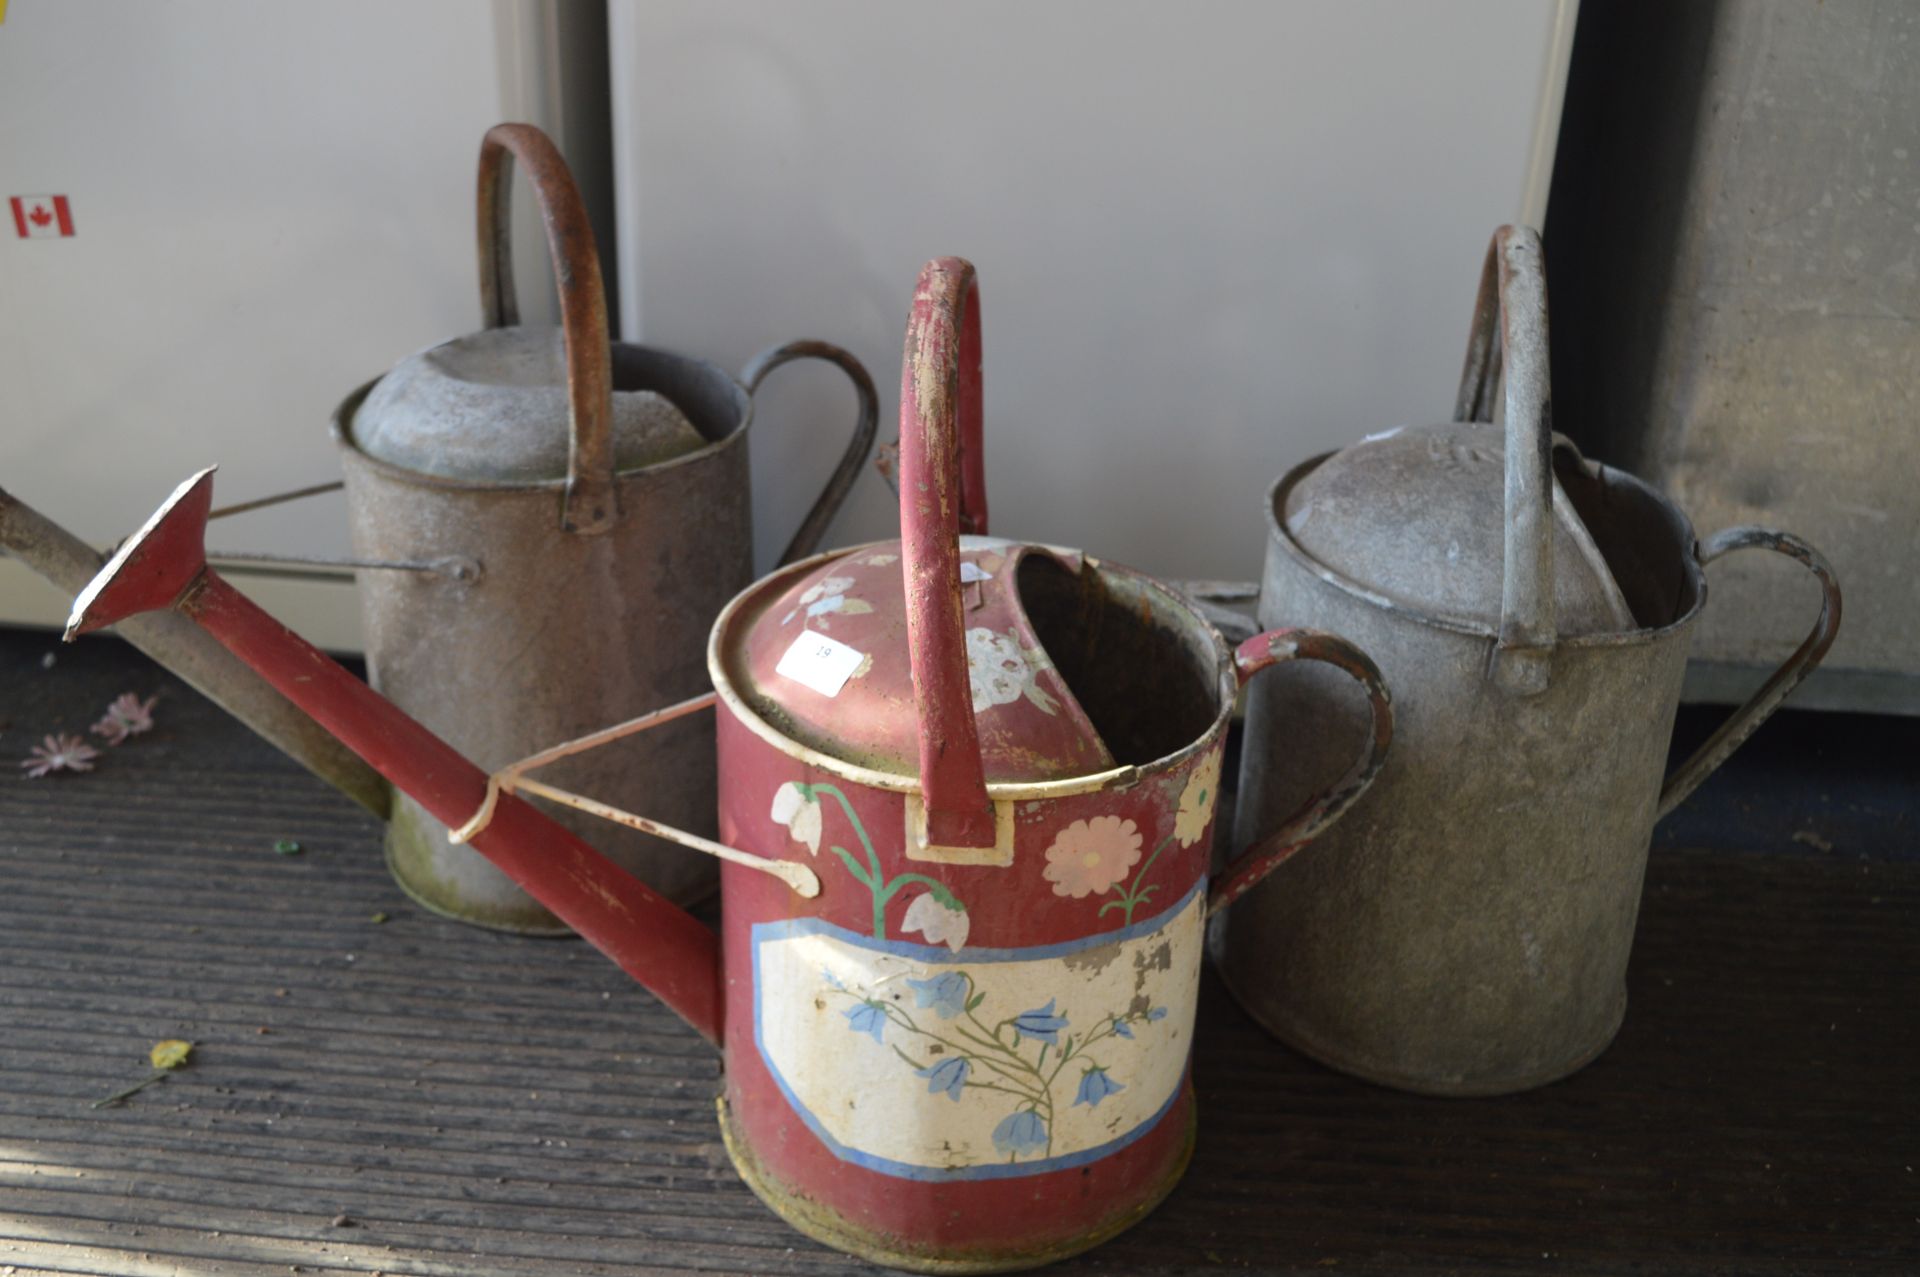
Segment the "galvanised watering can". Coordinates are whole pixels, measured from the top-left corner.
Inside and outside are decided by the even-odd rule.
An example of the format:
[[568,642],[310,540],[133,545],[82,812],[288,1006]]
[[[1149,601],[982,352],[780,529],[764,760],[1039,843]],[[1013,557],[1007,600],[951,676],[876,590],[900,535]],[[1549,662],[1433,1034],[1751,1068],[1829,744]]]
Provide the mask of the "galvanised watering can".
[[[455,563],[454,572],[362,571],[359,582],[369,671],[376,688],[471,759],[496,768],[552,741],[694,696],[704,688],[703,641],[719,609],[753,579],[747,438],[755,390],[772,369],[797,358],[825,358],[847,372],[859,397],[859,421],[833,475],[781,562],[811,554],[873,444],[878,400],[868,374],[849,353],[821,342],[797,342],[767,350],[736,379],[712,364],[653,347],[611,342],[594,235],[564,159],[542,131],[509,123],[487,133],[480,152],[477,208],[483,330],[419,352],[348,397],[334,417],[355,553],[362,562]],[[545,934],[566,929],[556,917],[468,848],[448,843],[446,827],[403,792],[395,796],[384,845],[393,876],[416,901],[439,913],[504,930]],[[711,836],[716,782],[710,720],[687,718],[608,752],[560,762],[558,780]],[[542,211],[561,293],[561,329],[520,325],[508,239],[509,181],[517,157]],[[559,817],[670,898],[686,903],[714,889],[712,861],[686,856],[652,835],[562,812]]]
[[[1738,526],[1699,543],[1683,512],[1635,477],[1587,460],[1550,430],[1546,292],[1538,235],[1510,226],[1497,233],[1486,261],[1454,424],[1391,431],[1295,468],[1274,486],[1260,616],[1338,629],[1376,655],[1396,694],[1397,743],[1377,782],[1320,844],[1250,895],[1211,938],[1227,986],[1280,1039],[1329,1065],[1383,1084],[1442,1095],[1487,1095],[1538,1086],[1577,1070],[1607,1047],[1625,1014],[1625,976],[1652,828],[1746,739],[1829,650],[1841,616],[1840,588],[1823,557],[1788,533]],[[1707,602],[1705,564],[1748,546],[1775,550],[1807,566],[1822,587],[1821,613],[1806,641],[1752,698],[1670,777],[1662,777],[1693,625]],[[1249,693],[1235,843],[1244,845],[1342,760],[1366,722],[1342,688],[1306,669],[1260,683]],[[1504,362],[1504,430],[1485,424]],[[1301,740],[1327,752],[1321,763],[1302,755]]]
[[[187,482],[76,601],[70,635],[148,608],[176,607],[202,624],[726,1052],[720,1125],[735,1166],[764,1201],[803,1232],[859,1256],[927,1272],[989,1272],[1029,1267],[1091,1247],[1141,1218],[1174,1185],[1190,1154],[1195,1124],[1188,1071],[1205,922],[1334,820],[1371,783],[1393,734],[1389,697],[1370,661],[1346,642],[1312,630],[1263,632],[1232,650],[1181,595],[1143,575],[1085,554],[987,537],[982,461],[979,305],[971,265],[948,257],[925,267],[912,308],[902,377],[901,540],[829,553],[781,569],[733,599],[714,626],[707,651],[715,693],[537,754],[490,777],[259,611],[204,566],[198,535],[209,500],[207,472]],[[1240,685],[1271,665],[1321,661],[1358,683],[1369,709],[1354,761],[1210,881],[1211,831],[1227,728]],[[718,716],[719,844],[530,777],[540,765],[715,704]],[[584,809],[721,857],[723,909],[718,937],[533,808],[523,792]]]

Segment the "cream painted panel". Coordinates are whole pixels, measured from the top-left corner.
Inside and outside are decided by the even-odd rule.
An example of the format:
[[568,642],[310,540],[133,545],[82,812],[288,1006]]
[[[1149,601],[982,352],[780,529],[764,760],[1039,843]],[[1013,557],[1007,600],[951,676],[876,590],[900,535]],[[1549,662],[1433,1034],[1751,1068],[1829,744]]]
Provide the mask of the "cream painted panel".
[[755,1042],[771,1074],[799,1115],[837,1157],[883,1173],[918,1180],[1009,1178],[1083,1166],[1145,1135],[1171,1107],[1186,1076],[1202,956],[1206,894],[1200,885],[1158,917],[1082,941],[1024,949],[948,949],[864,937],[814,918],[754,927]]

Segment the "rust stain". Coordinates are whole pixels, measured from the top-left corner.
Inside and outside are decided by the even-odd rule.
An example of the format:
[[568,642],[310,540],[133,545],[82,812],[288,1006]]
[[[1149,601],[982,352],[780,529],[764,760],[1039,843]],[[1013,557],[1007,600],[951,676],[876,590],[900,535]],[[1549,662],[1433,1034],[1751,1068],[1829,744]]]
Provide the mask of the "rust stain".
[[1097,946],[1065,955],[1060,960],[1067,969],[1092,977],[1105,970],[1121,953],[1121,946],[1116,943]]

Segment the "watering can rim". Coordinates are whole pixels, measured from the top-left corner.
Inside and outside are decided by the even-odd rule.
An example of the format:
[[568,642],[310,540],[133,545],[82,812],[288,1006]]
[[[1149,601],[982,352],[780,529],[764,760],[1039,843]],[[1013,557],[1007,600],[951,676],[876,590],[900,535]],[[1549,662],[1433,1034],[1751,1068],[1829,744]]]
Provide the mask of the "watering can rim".
[[[900,542],[895,539],[832,549],[785,565],[762,577],[730,600],[710,629],[707,653],[708,674],[719,700],[756,735],[790,757],[851,782],[897,793],[921,794],[923,782],[917,765],[900,772],[875,769],[821,752],[785,734],[765,719],[743,695],[727,663],[728,650],[745,651],[744,634],[763,615],[768,605],[799,578],[835,560],[876,550],[898,549]],[[1122,765],[1086,775],[1046,781],[990,781],[985,785],[989,797],[997,801],[1025,801],[1056,798],[1136,783],[1141,779],[1176,768],[1223,740],[1231,723],[1238,685],[1233,649],[1208,620],[1175,589],[1147,573],[1092,555],[1052,546],[987,537],[991,541],[1080,554],[1086,570],[1108,571],[1152,592],[1195,624],[1212,645],[1219,706],[1213,723],[1194,740],[1175,751],[1147,763]]]
[[[1282,546],[1297,562],[1327,583],[1368,604],[1427,627],[1497,642],[1500,634],[1497,622],[1425,610],[1392,598],[1361,583],[1311,553],[1292,536],[1281,513],[1291,488],[1343,449],[1333,449],[1309,457],[1289,469],[1268,487],[1264,506],[1270,541]],[[1663,511],[1676,522],[1683,548],[1683,568],[1694,591],[1691,607],[1663,625],[1558,636],[1555,648],[1619,647],[1658,641],[1691,625],[1707,604],[1708,580],[1700,561],[1697,532],[1684,510],[1661,491],[1629,472],[1581,455],[1581,464],[1595,467],[1609,482],[1629,485],[1655,500]],[[1455,422],[1437,426],[1472,424]]]
[[[365,451],[353,435],[352,418],[376,386],[389,374],[384,372],[353,389],[335,408],[329,418],[329,433],[338,449],[350,452],[385,477],[441,490],[561,492],[569,482],[565,474],[549,479],[472,479],[431,474],[379,458]],[[724,380],[742,402],[744,408],[736,424],[726,434],[695,449],[642,466],[614,471],[614,479],[623,480],[663,473],[707,459],[739,445],[746,437],[754,418],[755,399],[741,379],[711,361],[646,344],[615,342],[612,347],[638,350],[705,370]]]

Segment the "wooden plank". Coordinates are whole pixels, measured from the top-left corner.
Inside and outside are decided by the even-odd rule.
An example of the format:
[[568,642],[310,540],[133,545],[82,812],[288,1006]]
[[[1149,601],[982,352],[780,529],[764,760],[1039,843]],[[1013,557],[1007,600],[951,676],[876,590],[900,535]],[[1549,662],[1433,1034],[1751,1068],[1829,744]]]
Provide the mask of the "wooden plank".
[[[875,1271],[798,1237],[757,1203],[729,1168],[712,1115],[720,1063],[671,1015],[580,944],[496,936],[423,914],[385,878],[374,824],[182,690],[169,689],[157,738],[128,743],[89,776],[0,786],[0,1271],[129,1274],[334,1272],[560,1274],[716,1272],[826,1275]],[[1374,1088],[1313,1065],[1265,1037],[1208,977],[1194,1065],[1202,1131],[1192,1171],[1163,1208],[1122,1238],[1056,1272],[1119,1274],[1258,1272],[1654,1274],[1913,1273],[1920,1259],[1920,1104],[1913,1061],[1920,1056],[1920,864],[1890,824],[1886,846],[1765,856],[1661,850],[1651,866],[1625,1030],[1599,1062],[1566,1083],[1498,1101],[1440,1101]],[[0,687],[28,689],[0,710],[15,726],[79,722],[123,687],[169,686],[111,644],[83,644],[44,677],[27,661],[40,647],[0,635]],[[193,1065],[116,1109],[89,1102],[144,1075],[147,1045],[169,1035],[197,1041]],[[1834,756],[1809,794],[1844,792],[1846,759]],[[269,846],[291,830],[310,850],[282,859]]]

